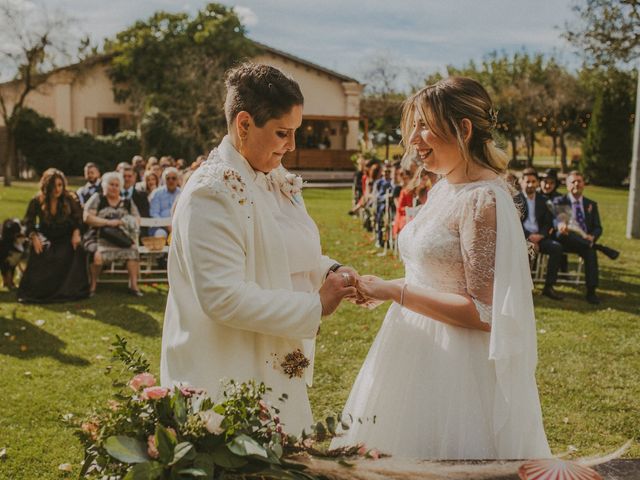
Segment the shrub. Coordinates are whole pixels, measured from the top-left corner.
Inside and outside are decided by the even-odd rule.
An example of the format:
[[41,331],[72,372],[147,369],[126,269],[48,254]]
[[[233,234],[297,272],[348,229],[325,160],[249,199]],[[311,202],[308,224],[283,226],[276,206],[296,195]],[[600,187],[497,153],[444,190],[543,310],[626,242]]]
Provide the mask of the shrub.
[[112,136],[94,136],[88,133],[69,134],[56,128],[52,119],[41,115],[30,109],[22,109],[16,127],[16,146],[18,150],[26,159],[28,166],[32,168],[39,174],[49,167],[55,167],[63,171],[66,175],[78,176],[83,174],[83,167],[86,162],[95,162],[102,171],[113,170],[120,161],[128,161],[141,150],[139,136],[133,131],[124,131]]
[[583,148],[583,155],[580,165],[581,169],[592,183],[600,185],[613,186],[619,186],[629,174],[632,151],[632,128],[631,115],[633,111],[633,100],[629,92],[628,82],[613,78],[603,82],[596,96],[591,118]]

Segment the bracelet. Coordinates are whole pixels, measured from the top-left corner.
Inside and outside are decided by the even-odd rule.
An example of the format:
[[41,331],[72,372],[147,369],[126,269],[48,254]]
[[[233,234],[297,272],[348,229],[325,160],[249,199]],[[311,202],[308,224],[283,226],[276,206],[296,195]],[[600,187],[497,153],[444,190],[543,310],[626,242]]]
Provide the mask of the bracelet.
[[334,263],[329,269],[327,273],[327,275],[330,273],[336,273],[337,270],[343,266],[343,265],[338,263]]
[[407,283],[405,282],[402,287],[400,299],[400,305],[403,306],[404,304],[404,299],[405,291],[407,287]]

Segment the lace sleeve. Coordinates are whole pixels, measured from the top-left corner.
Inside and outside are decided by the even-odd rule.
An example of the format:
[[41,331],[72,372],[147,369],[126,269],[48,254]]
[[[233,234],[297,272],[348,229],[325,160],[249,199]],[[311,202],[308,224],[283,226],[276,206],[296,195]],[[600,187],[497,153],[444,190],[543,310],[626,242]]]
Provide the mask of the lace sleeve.
[[495,194],[491,189],[477,188],[467,198],[461,213],[459,230],[467,293],[472,297],[482,321],[491,324],[496,244],[496,201]]

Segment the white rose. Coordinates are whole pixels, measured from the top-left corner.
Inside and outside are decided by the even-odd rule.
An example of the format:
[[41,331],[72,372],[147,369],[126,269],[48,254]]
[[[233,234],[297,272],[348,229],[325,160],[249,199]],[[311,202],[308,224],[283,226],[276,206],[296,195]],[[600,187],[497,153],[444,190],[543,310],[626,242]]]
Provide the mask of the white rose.
[[286,179],[288,183],[294,185],[297,177],[295,174],[289,173],[285,175],[285,179]]
[[212,410],[208,410],[199,412],[200,419],[204,422],[206,430],[214,435],[218,435],[226,431],[220,426],[225,417],[219,414]]
[[295,177],[294,186],[298,189],[302,189],[303,185],[303,180],[301,176],[297,176]]

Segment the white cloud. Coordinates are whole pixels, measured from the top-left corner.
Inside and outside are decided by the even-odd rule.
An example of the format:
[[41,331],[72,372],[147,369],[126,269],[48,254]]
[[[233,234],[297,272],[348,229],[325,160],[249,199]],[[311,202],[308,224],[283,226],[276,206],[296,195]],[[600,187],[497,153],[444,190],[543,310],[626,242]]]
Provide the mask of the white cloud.
[[233,7],[235,12],[244,26],[249,27],[254,26],[258,24],[258,17],[254,11],[250,7],[242,6],[238,5]]

